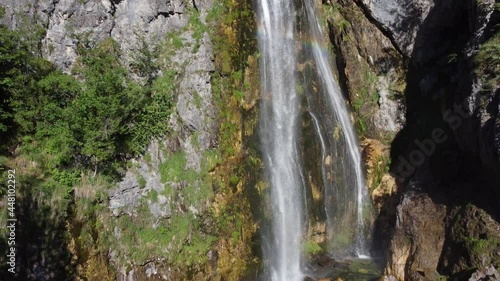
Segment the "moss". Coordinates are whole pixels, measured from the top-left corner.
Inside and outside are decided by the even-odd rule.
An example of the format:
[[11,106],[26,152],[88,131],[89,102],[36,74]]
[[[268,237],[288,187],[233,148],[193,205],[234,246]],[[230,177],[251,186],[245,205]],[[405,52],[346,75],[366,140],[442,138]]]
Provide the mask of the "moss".
[[152,159],[151,154],[152,153],[146,152],[144,156],[144,159],[147,164],[151,164]]
[[196,148],[199,149],[200,147],[199,138],[199,134],[200,136],[199,132],[195,132],[191,135],[190,139],[191,143],[195,149]]
[[333,248],[337,248],[344,249],[351,243],[351,239],[348,233],[336,233],[333,237],[332,242]]
[[149,196],[151,199],[153,203],[159,202],[158,201],[158,193],[157,191],[153,189],[153,191],[152,189],[149,193]]
[[160,170],[161,180],[163,183],[167,182],[177,182],[181,181],[186,178],[187,173],[186,172],[186,157],[185,152],[181,151],[173,154],[169,155],[166,161],[160,165]]
[[201,108],[202,106],[202,101],[203,101],[201,96],[200,95],[197,91],[194,91],[193,93],[193,97],[194,103],[197,108]]
[[452,211],[451,229],[450,236],[451,240],[458,245],[466,254],[463,263],[456,267],[455,272],[466,270],[480,268],[492,264],[500,263],[500,256],[497,255],[497,252],[500,248],[500,238],[493,219],[484,211],[471,204],[464,206],[458,207]]
[[167,44],[169,44],[175,48],[172,49],[177,50],[183,47],[184,45],[183,40],[180,36],[178,32],[172,32],[167,35]]
[[139,174],[137,177],[138,184],[140,188],[145,188],[146,186],[146,182],[145,178],[141,175]]
[[360,139],[367,138],[382,140],[389,143],[395,136],[391,133],[381,132],[374,123],[374,116],[379,108],[379,94],[377,90],[377,82],[381,76],[390,80],[389,95],[395,100],[399,100],[403,97],[403,93],[406,86],[405,82],[404,61],[402,56],[393,48],[385,47],[380,30],[369,21],[360,7],[351,1],[342,1],[334,0],[326,4],[322,5],[328,26],[331,31],[336,59],[339,68],[338,79],[349,96],[349,100],[353,110],[354,124]]
[[[127,255],[137,264],[144,263],[156,257],[164,257],[170,265],[182,267],[189,266],[193,264],[204,264],[207,260],[207,253],[215,240],[215,237],[205,234],[202,230],[199,220],[189,215],[176,215],[166,222],[161,222],[156,227],[152,227],[153,222],[151,216],[132,217],[124,215],[120,217],[117,222],[117,226],[120,230],[121,235],[121,239],[118,241],[111,239],[111,245],[118,253],[119,260]],[[144,204],[141,208],[147,208]]]
[[309,240],[309,241],[304,242],[302,248],[303,246],[303,252],[304,252],[308,255],[315,255],[320,253],[323,251],[320,245],[316,243],[313,241]]
[[496,31],[494,35],[486,42],[480,47],[479,51],[474,60],[475,74],[483,79],[484,83],[484,90],[492,90],[498,88],[500,85],[500,78],[497,73],[500,73],[500,31]]

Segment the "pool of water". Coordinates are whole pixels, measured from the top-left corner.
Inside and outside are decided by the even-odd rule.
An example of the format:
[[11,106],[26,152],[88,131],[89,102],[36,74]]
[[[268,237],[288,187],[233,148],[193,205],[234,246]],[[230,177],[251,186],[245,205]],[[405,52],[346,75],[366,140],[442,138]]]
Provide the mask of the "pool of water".
[[318,257],[312,261],[307,265],[305,273],[308,277],[304,281],[311,281],[323,279],[329,279],[333,281],[337,280],[339,278],[345,281],[378,281],[383,274],[383,261],[379,259],[362,259],[356,258],[339,261],[326,257]]

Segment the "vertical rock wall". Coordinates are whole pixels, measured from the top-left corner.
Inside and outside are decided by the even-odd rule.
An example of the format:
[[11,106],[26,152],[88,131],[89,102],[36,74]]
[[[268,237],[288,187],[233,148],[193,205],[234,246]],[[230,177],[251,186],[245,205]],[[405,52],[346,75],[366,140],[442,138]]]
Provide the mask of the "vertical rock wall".
[[[435,280],[447,276],[452,280],[467,280],[476,269],[475,278],[495,273],[489,266],[497,266],[500,260],[498,238],[491,226],[499,227],[498,218],[500,155],[498,151],[497,125],[499,116],[498,83],[498,68],[492,67],[490,51],[498,45],[498,33],[499,11],[494,9],[495,1],[435,1],[431,0],[413,1],[398,0],[378,1],[365,0],[353,1],[329,1],[325,9],[329,15],[332,42],[336,50],[340,79],[344,84],[354,110],[354,118],[360,118],[365,124],[358,123],[364,137],[377,139],[390,146],[390,162],[385,162],[383,169],[377,164],[385,158],[374,149],[376,141],[365,140],[365,158],[374,199],[380,212],[375,224],[377,245],[387,259],[386,272],[401,280]],[[389,118],[397,108],[404,112],[404,118]],[[471,216],[476,216],[481,223],[472,225]],[[390,103],[399,100],[402,107],[396,107]],[[356,100],[367,101],[358,105]]]

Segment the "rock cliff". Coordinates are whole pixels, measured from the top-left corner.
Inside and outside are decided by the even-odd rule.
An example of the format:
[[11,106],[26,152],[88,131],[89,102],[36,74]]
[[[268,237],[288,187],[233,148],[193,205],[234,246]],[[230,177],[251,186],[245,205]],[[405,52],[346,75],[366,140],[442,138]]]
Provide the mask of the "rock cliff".
[[[266,223],[269,210],[262,206],[261,196],[267,185],[258,179],[262,167],[256,134],[259,92],[258,57],[255,48],[255,27],[251,1],[173,0],[58,0],[16,1],[0,0],[6,12],[1,22],[14,29],[24,30],[38,24],[43,28],[40,54],[69,74],[78,62],[78,46],[92,46],[111,37],[121,47],[122,55],[119,59],[133,78],[143,85],[159,77],[163,77],[161,87],[172,92],[174,108],[169,118],[167,132],[152,141],[140,157],[130,157],[118,183],[95,195],[90,203],[100,206],[87,217],[78,212],[88,204],[81,188],[75,191],[68,221],[50,227],[62,232],[57,241],[69,240],[68,247],[57,256],[70,256],[68,264],[51,260],[27,260],[29,277],[37,280],[62,279],[57,268],[72,267],[70,277],[94,280],[241,280],[258,272],[260,246],[257,236],[256,216]],[[329,29],[329,38],[334,49],[338,80],[353,110],[352,116],[362,142],[370,192],[377,208],[373,252],[385,257],[386,280],[468,280],[498,279],[500,264],[499,202],[500,198],[500,106],[498,49],[500,44],[498,3],[492,0],[325,0],[323,6]],[[310,225],[309,235],[314,243],[324,242],[325,225]],[[141,55],[159,66],[144,73],[137,73],[135,64]],[[320,197],[322,191],[311,181],[311,198]],[[26,167],[36,166],[35,162],[25,162]],[[35,249],[44,252],[44,244]],[[92,180],[91,188],[100,184]],[[323,210],[313,210],[323,216]]]
[[[133,78],[142,84],[150,83],[152,79],[161,79],[160,86],[172,93],[174,109],[169,118],[167,131],[151,142],[142,156],[130,159],[119,183],[105,191],[105,200],[93,202],[104,208],[91,214],[92,218],[78,218],[78,212],[68,223],[72,261],[74,277],[87,279],[148,280],[231,280],[244,276],[256,262],[251,246],[256,230],[248,202],[250,195],[247,187],[253,184],[260,168],[254,149],[242,136],[252,137],[255,125],[258,78],[253,31],[254,21],[249,1],[234,3],[230,1],[139,0],[109,1],[86,0],[0,1],[5,13],[2,23],[13,29],[23,30],[38,23],[45,33],[40,44],[41,55],[69,74],[79,60],[79,46],[91,47],[106,39],[112,38],[122,48],[120,60]],[[143,75],[135,70],[138,57],[146,58],[145,64],[154,63],[158,67]],[[30,274],[67,279],[52,272],[29,268]],[[244,99],[232,93],[237,90],[245,94]],[[77,198],[73,208],[78,209],[82,199]]]
[[[379,212],[375,225],[376,248],[387,258],[386,273],[400,280],[435,280],[446,277],[452,280],[464,280],[473,276],[484,276],[490,266],[497,267],[500,260],[498,253],[498,236],[493,229],[499,229],[498,215],[500,156],[498,152],[498,130],[499,116],[498,65],[492,57],[492,45],[497,46],[499,14],[494,1],[406,1],[402,0],[374,1],[367,0],[347,1],[329,1],[325,11],[330,10],[329,22],[332,42],[338,53],[339,78],[344,83],[357,117],[367,124],[364,137],[379,139],[391,146],[388,174],[377,164],[384,156],[374,156],[373,141],[368,141],[365,150],[369,180]],[[365,102],[359,111],[356,103],[365,92],[369,89],[365,100],[374,101],[368,108]],[[395,109],[404,112],[404,118],[386,118],[401,115],[390,112]],[[385,93],[380,85],[389,85]],[[388,130],[397,133],[388,135]],[[363,76],[364,71],[372,74]]]

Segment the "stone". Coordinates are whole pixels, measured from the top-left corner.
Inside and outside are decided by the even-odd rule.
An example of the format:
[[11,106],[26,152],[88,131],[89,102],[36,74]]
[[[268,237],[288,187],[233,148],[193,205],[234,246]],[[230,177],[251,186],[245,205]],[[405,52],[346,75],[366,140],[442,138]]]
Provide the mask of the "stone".
[[479,269],[474,272],[468,280],[469,281],[485,281],[489,280],[493,281],[496,280],[500,280],[500,274],[495,268],[492,264],[489,268]]
[[440,270],[448,275],[458,276],[461,280],[470,277],[470,268],[479,268],[482,272],[491,265],[500,264],[500,224],[489,214],[484,210],[470,204],[465,206],[456,207],[450,211],[448,222],[449,228],[447,239],[442,252],[442,264]]
[[405,123],[405,106],[401,100],[394,99],[391,95],[390,84],[390,80],[386,77],[378,77],[378,79],[376,87],[379,97],[378,103],[379,107],[378,111],[374,114],[374,123],[379,131],[383,131],[395,133],[400,131],[403,127]]
[[427,279],[436,280],[439,276],[437,269],[445,239],[445,226],[444,221],[446,214],[446,206],[434,203],[426,194],[419,194],[411,192],[407,192],[403,196],[401,204],[397,208],[397,218],[394,233],[389,251],[389,255],[386,270],[386,274],[395,276],[398,280],[420,280],[413,274],[422,272]]
[[400,51],[409,57],[412,52],[419,29],[430,11],[435,5],[433,0],[390,0],[386,1],[368,0],[362,0],[365,9],[377,22],[385,31],[389,32],[395,41]]
[[77,56],[76,49],[78,38],[85,34],[89,34],[90,41],[95,43],[105,38],[110,37],[117,41],[122,48],[124,54],[123,63],[128,66],[132,59],[132,55],[139,47],[141,37],[145,38],[152,47],[169,32],[180,29],[186,25],[188,18],[183,16],[186,8],[185,0],[177,0],[164,1],[156,0],[129,0],[125,1],[95,0],[86,1],[76,0],[50,0],[38,1],[34,4],[28,5],[31,1],[16,1],[0,0],[0,4],[6,8],[6,16],[2,22],[12,28],[18,28],[22,23],[22,16],[34,19],[43,26],[47,28],[47,32],[43,42],[43,56],[53,62],[65,72],[70,72]]
[[378,210],[380,210],[382,206],[386,203],[387,199],[396,194],[397,194],[398,190],[398,186],[396,180],[392,175],[388,174],[384,174],[379,185],[373,191],[371,195],[373,203]]
[[[469,32],[474,35],[471,44],[476,46],[480,41],[494,6],[495,0],[476,1],[470,0],[390,0],[386,1],[370,0],[362,0],[361,2],[365,10],[389,36],[396,45],[399,51],[407,57],[419,62],[427,62],[441,55],[455,46],[457,42],[462,42],[460,36],[435,36],[435,34],[458,34],[462,32]],[[465,22],[462,11],[467,11],[471,25],[464,27],[470,30],[459,30],[461,24]]]

